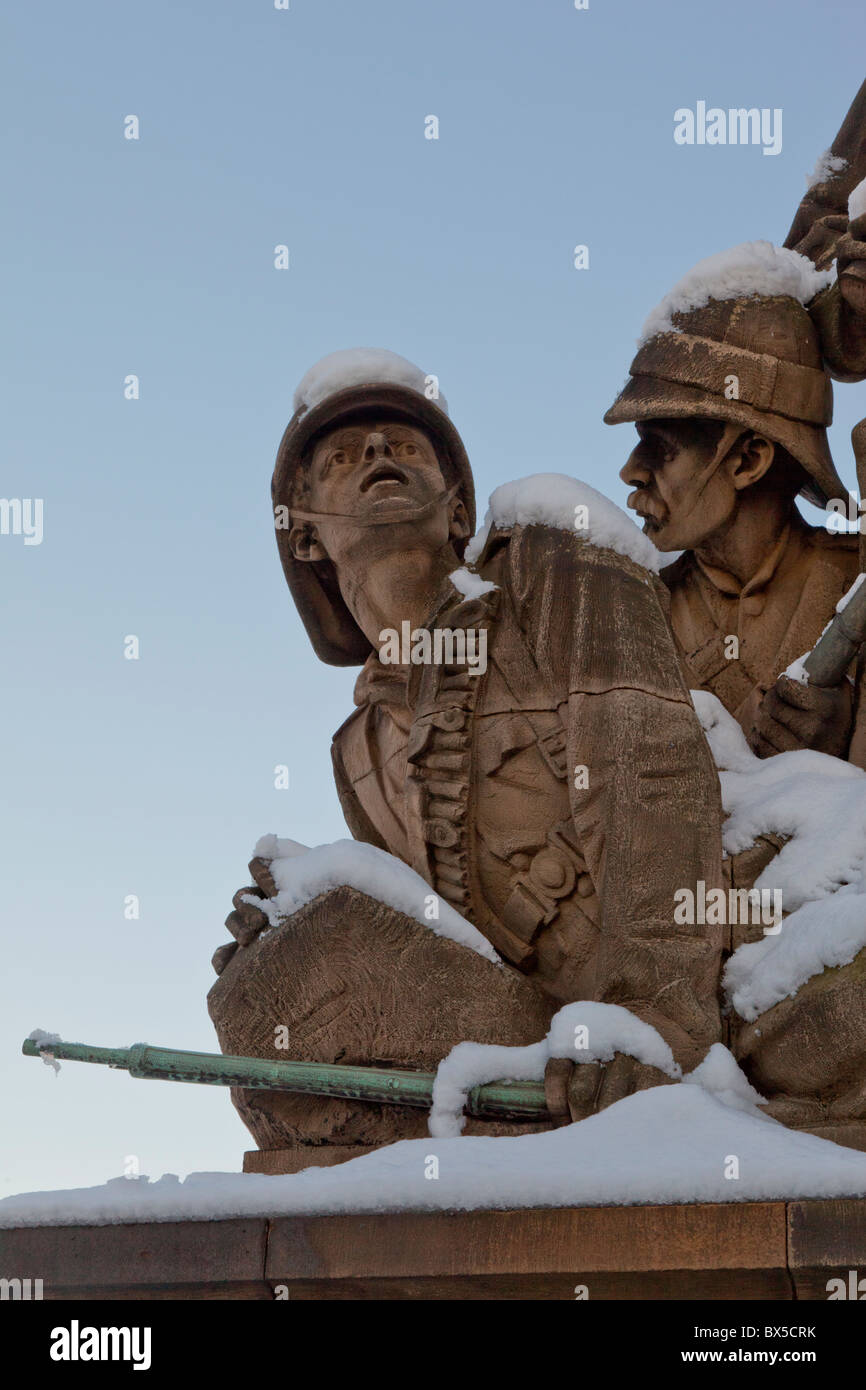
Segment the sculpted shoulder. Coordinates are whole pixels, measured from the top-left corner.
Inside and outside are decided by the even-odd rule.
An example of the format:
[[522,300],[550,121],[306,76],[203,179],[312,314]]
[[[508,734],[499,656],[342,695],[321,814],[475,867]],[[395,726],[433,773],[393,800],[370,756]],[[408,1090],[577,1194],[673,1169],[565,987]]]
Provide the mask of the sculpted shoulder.
[[497,583],[510,581],[517,590],[566,582],[578,574],[584,582],[612,585],[637,582],[656,590],[659,586],[659,576],[630,555],[609,545],[600,544],[581,531],[542,523],[493,528],[475,567],[483,577]]

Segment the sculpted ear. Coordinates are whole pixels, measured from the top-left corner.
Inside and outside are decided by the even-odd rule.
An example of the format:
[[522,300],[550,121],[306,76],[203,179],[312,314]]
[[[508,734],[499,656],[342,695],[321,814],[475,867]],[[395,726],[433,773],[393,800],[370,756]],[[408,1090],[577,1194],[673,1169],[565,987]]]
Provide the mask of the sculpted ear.
[[743,490],[760,480],[769,470],[775,458],[776,446],[770,439],[753,432],[746,432],[736,440],[725,462],[733,485],[738,490]]
[[329,558],[319,538],[314,526],[309,523],[303,523],[292,528],[289,537],[289,544],[294,558],[300,561],[312,562]]
[[468,539],[471,534],[471,526],[466,508],[461,498],[457,497],[451,502],[451,512],[449,530],[449,539],[454,540],[461,540]]

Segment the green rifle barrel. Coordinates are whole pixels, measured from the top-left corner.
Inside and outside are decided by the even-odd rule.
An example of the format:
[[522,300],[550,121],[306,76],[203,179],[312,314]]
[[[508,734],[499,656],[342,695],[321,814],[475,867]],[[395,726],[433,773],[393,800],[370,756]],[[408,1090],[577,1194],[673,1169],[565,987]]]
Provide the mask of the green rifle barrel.
[[[45,1052],[58,1059],[93,1063],[128,1071],[132,1077],[332,1096],[430,1109],[435,1073],[297,1061],[279,1061],[168,1049],[139,1043],[127,1048],[109,1048],[62,1041],[49,1043],[26,1039],[21,1049],[25,1056],[38,1057]],[[542,1120],[549,1117],[542,1083],[501,1080],[474,1087],[468,1094],[465,1111],[473,1116],[521,1120]]]

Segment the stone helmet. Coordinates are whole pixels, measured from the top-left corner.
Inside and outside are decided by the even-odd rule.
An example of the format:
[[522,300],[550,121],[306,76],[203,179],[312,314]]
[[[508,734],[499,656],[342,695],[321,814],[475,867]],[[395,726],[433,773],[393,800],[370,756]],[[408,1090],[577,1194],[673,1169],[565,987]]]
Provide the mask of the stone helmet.
[[[468,514],[471,531],[475,528],[474,486],[469,462],[461,438],[448,416],[446,399],[438,394],[437,382],[405,358],[384,349],[352,349],[330,353],[305,374],[294,395],[294,413],[280,443],[272,480],[272,507],[286,507],[291,517],[293,485],[321,434],[362,411],[381,413],[424,429],[434,441],[447,483],[455,486]],[[318,657],[329,664],[349,666],[363,664],[373,649],[343,600],[331,561],[299,561],[293,556],[289,542],[290,528],[276,523],[276,536],[282,566],[297,608]],[[455,546],[461,556],[467,541]]]
[[805,305],[832,281],[832,273],[819,271],[804,256],[766,242],[748,243],[701,262],[672,290],[647,320],[627,382],[603,419],[610,424],[660,418],[703,417],[735,422],[765,434],[799,462],[809,477],[800,494],[822,509],[829,499],[848,496],[836,470],[826,434],[833,412],[832,384],[823,362],[819,333]]

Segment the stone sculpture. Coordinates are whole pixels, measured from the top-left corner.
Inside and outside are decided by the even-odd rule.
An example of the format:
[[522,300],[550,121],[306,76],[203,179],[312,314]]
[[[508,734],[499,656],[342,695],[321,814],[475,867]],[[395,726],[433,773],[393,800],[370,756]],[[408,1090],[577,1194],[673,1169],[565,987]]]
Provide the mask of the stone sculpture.
[[[334,771],[346,820],[356,838],[389,851],[416,870],[438,895],[470,920],[549,1007],[584,998],[624,1004],[659,1030],[683,1066],[695,1065],[721,1033],[717,991],[722,932],[671,923],[671,902],[683,884],[722,883],[718,778],[683,679],[665,614],[664,585],[627,554],[589,542],[579,529],[539,524],[492,527],[471,574],[460,562],[473,525],[473,486],[463,446],[441,403],[426,399],[424,374],[385,353],[333,355],[309,374],[280,448],[272,487],[281,559],[298,608],[319,656],[335,664],[364,663],[355,691],[357,710],[334,736]],[[243,966],[230,947],[214,963],[224,972],[210,1004],[233,1051],[243,1041],[220,1003]],[[421,649],[427,632],[433,658],[400,665],[379,659],[389,634],[405,626]],[[266,919],[246,899],[254,889],[240,892],[228,924],[245,951]],[[626,1058],[618,1063],[617,1096],[647,1082],[646,1069]],[[435,658],[437,638],[448,635],[485,651],[484,669],[460,650]],[[403,994],[411,1013],[415,983],[409,974]],[[513,1025],[500,1009],[498,1042]],[[455,999],[467,987],[453,970]],[[268,896],[264,865],[256,873]]]
[[[713,691],[736,717],[761,757],[800,746],[818,749],[866,765],[866,708],[862,662],[835,690],[806,689],[783,674],[792,661],[813,646],[859,569],[857,536],[806,524],[794,504],[798,493],[818,507],[849,496],[831,458],[826,429],[832,419],[832,377],[848,382],[866,378],[866,204],[859,208],[866,175],[866,83],[824,159],[825,174],[804,198],[783,249],[755,242],[699,264],[670,294],[648,321],[626,385],[604,418],[609,423],[636,421],[640,440],[620,474],[635,490],[629,500],[660,550],[684,552],[662,574],[671,592],[671,619],[694,685]],[[839,275],[828,271],[835,257]]]
[[[866,664],[860,655],[837,686],[798,680],[785,669],[813,646],[860,569],[857,538],[806,525],[794,504],[798,493],[820,507],[847,494],[828,447],[833,375],[844,382],[866,377],[866,83],[781,248],[754,242],[698,265],[651,315],[627,382],[605,420],[636,422],[640,441],[623,470],[648,540],[592,489],[546,475],[502,490],[476,541],[472,470],[435,379],[385,350],[332,353],[304,377],[277,458],[272,490],[279,557],[316,655],[329,664],[361,666],[353,712],[333,738],[334,775],[346,821],[355,839],[408,865],[428,887],[429,918],[444,904],[481,935],[463,942],[338,877],[283,918],[274,917],[277,861],[261,851],[249,866],[256,883],[237,892],[227,926],[236,940],[217,951],[209,1005],[224,1052],[273,1057],[275,1028],[283,1026],[296,1059],[430,1069],[461,1039],[511,1045],[537,1041],[560,1006],[577,1000],[619,1005],[656,1030],[686,1072],[723,1041],[768,1102],[767,1113],[789,1125],[866,1148],[866,1020],[862,1008],[862,950],[828,960],[765,1012],[722,1008],[723,964],[740,945],[760,941],[765,927],[674,913],[680,897],[751,889],[791,833],[768,825],[743,852],[723,857],[720,780],[689,689],[714,693],[762,758],[806,748],[849,759],[848,779],[866,767]],[[263,1149],[296,1148],[289,1165],[334,1159],[423,1131],[423,1117],[367,1102],[235,1091],[235,1106]],[[579,1119],[644,1087],[671,1083],[672,1074],[622,1052],[588,1066],[556,1055],[544,1074],[550,1125]],[[512,1122],[471,1121],[477,1133],[514,1133]],[[656,548],[684,552],[659,577]]]

